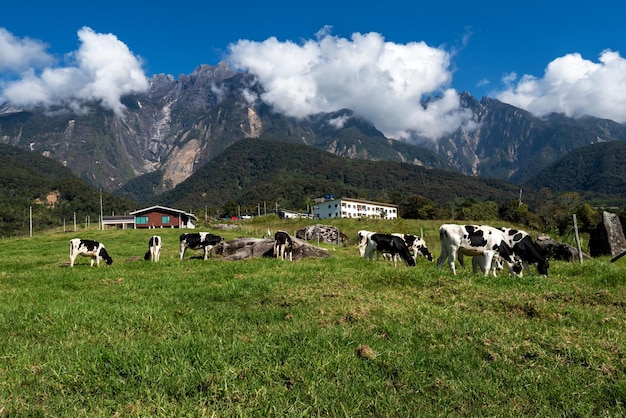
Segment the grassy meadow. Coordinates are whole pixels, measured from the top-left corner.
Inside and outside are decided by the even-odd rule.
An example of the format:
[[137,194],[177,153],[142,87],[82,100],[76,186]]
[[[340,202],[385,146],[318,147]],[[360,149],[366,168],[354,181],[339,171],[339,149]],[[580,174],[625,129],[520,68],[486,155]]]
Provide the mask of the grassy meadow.
[[[332,257],[289,262],[269,258],[229,262],[217,256],[203,262],[200,252],[188,251],[183,262],[178,259],[178,229],[52,232],[34,237],[0,241],[0,416],[195,416],[608,416],[626,416],[626,257],[612,264],[607,257],[579,263],[551,262],[550,276],[483,277],[466,268],[453,277],[447,266],[441,269],[421,258],[415,268],[359,259],[356,246],[325,245]],[[328,221],[353,239],[358,229],[418,233],[422,230],[435,257],[440,254],[436,222],[402,220],[366,223],[349,220]],[[244,223],[236,230],[203,229],[230,239],[284,229],[291,233],[315,221],[262,218]],[[102,241],[115,261],[111,266],[89,267],[89,259],[79,257],[74,268],[69,268],[69,239],[78,237]],[[165,239],[160,263],[144,262],[148,237],[155,232]]]

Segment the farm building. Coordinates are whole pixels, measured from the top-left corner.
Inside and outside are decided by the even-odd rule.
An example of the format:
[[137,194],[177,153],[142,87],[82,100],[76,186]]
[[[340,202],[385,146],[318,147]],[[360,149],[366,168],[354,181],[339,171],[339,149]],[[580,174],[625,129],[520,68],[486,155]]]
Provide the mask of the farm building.
[[388,219],[397,219],[397,206],[389,204],[371,201],[356,199],[341,197],[343,198],[328,198],[317,199],[313,206],[312,214],[315,219],[342,218],[357,218],[364,217]]
[[195,222],[198,220],[194,214],[179,210],[158,205],[138,210],[129,213],[135,217],[135,228],[195,228]]

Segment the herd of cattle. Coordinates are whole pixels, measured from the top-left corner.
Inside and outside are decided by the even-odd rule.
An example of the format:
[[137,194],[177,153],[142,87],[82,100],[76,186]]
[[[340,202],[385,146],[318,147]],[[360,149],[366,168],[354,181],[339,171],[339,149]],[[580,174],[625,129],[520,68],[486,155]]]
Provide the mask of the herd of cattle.
[[[548,276],[549,260],[540,247],[535,244],[527,232],[509,228],[497,228],[486,225],[473,225],[443,224],[439,229],[441,252],[436,265],[439,269],[447,261],[453,274],[456,274],[456,260],[464,268],[464,256],[472,257],[473,272],[481,271],[484,275],[495,274],[505,266],[514,274],[520,276],[523,270],[530,274],[529,264],[535,265],[539,274]],[[415,266],[418,256],[433,262],[433,258],[423,238],[415,235],[394,233],[390,234],[361,230],[357,236],[360,257],[371,260],[375,254],[384,258],[390,258],[396,267],[398,258],[402,259],[407,266]],[[107,265],[114,262],[101,242],[76,238],[70,241],[70,266],[74,266],[77,255],[91,257],[90,264],[99,266],[101,258]],[[222,241],[222,237],[205,232],[185,233],[180,235],[180,260],[182,260],[187,249],[202,250],[206,261],[211,250]],[[273,254],[276,258],[293,260],[294,242],[286,231],[278,231],[274,236]],[[155,262],[159,261],[162,245],[161,236],[155,235],[148,239],[148,249],[143,259]]]
[[[494,275],[505,266],[515,275],[521,276],[523,271],[530,275],[529,264],[536,265],[539,274],[547,277],[549,265],[548,259],[539,246],[535,243],[527,232],[510,228],[497,228],[486,225],[473,225],[443,224],[439,229],[441,249],[441,254],[437,261],[438,269],[447,261],[453,274],[456,274],[456,260],[464,268],[464,256],[471,256],[474,273],[479,270],[487,276],[491,271]],[[417,255],[425,257],[432,262],[432,257],[423,239],[417,236],[405,234],[384,234],[361,230],[357,236],[360,253],[362,257],[372,259],[374,253],[391,256],[395,266],[398,256],[409,266],[415,266]]]

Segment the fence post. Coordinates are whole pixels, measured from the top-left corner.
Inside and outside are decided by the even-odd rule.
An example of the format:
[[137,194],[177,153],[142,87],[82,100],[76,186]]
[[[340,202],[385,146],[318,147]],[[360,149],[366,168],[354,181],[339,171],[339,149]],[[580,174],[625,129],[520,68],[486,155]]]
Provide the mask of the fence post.
[[577,245],[579,260],[580,264],[582,264],[583,260],[579,235],[577,225],[576,214],[573,214],[573,219],[575,234],[576,241]]

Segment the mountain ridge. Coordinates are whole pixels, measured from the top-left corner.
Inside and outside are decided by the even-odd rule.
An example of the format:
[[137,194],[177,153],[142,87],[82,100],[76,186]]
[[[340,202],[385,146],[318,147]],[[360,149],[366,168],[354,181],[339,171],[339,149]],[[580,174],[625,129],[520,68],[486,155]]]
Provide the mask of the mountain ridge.
[[95,103],[85,107],[86,113],[77,113],[65,108],[19,110],[9,104],[0,107],[0,142],[35,151],[63,163],[85,182],[109,191],[122,190],[123,186],[146,175],[151,185],[150,194],[155,195],[172,189],[238,141],[248,138],[260,138],[304,144],[348,158],[405,162],[428,168],[439,168],[475,176],[495,178],[522,184],[541,170],[579,147],[594,143],[626,140],[626,127],[612,121],[590,117],[574,119],[559,115],[538,118],[525,111],[487,97],[478,100],[467,93],[461,93],[461,104],[472,112],[477,129],[470,131],[459,130],[434,142],[408,143],[385,137],[375,126],[347,108],[298,120],[281,114],[262,102],[249,102],[252,95],[259,97],[264,89],[249,73],[233,71],[225,62],[215,66],[201,65],[188,75],[172,76],[161,74],[151,77],[149,93],[123,97],[126,112],[123,118],[104,110]]

